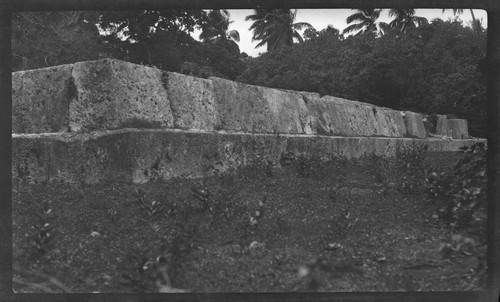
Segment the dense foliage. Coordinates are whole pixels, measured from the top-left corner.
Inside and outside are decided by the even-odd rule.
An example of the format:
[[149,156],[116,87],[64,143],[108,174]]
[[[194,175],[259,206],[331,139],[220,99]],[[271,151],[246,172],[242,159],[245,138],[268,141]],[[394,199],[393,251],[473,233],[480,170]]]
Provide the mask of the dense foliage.
[[295,39],[299,42],[304,42],[301,34],[297,31],[305,29],[314,29],[309,23],[303,22],[294,23],[297,11],[298,10],[282,9],[256,9],[255,14],[247,16],[245,20],[250,20],[254,22],[250,28],[253,33],[252,41],[261,41],[257,44],[256,48],[267,44],[267,51],[276,51],[276,50],[286,46],[292,46]]
[[[19,13],[13,15],[13,25],[12,54],[14,71],[39,68],[105,57],[111,57],[145,65],[152,65],[168,71],[182,72],[198,76],[217,76],[233,79],[243,72],[245,55],[240,54],[239,46],[231,39],[210,39],[205,43],[195,40],[192,36],[195,29],[212,28],[211,22],[218,21],[202,10],[190,11],[168,10],[170,11],[143,11],[75,12],[41,12]],[[229,37],[235,36],[228,32]]]
[[432,173],[427,182],[427,191],[429,199],[442,204],[441,215],[454,229],[459,230],[466,228],[484,236],[484,225],[486,217],[486,188],[487,184],[486,165],[486,146],[482,143],[478,143],[464,150],[464,155],[457,163],[452,172],[444,173]]
[[35,13],[21,12],[12,15],[12,66],[14,71],[39,68],[76,62],[77,61],[98,59],[101,55],[105,55],[107,51],[105,46],[94,23],[97,17],[96,13],[86,12],[39,12]]
[[478,143],[468,148],[463,148],[464,155],[457,163],[452,171],[440,173],[431,173],[426,186],[428,199],[440,207],[439,214],[435,216],[444,220],[451,228],[451,237],[449,241],[441,245],[440,250],[443,257],[450,258],[457,254],[471,256],[474,261],[478,263],[477,269],[486,269],[486,254],[487,242],[486,238],[487,200],[486,191],[487,187],[486,158],[486,146],[482,143]]

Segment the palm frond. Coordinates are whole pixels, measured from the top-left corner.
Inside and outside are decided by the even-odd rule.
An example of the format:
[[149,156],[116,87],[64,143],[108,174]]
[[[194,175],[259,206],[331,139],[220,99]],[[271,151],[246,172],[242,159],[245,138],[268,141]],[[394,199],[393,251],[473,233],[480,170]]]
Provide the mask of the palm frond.
[[382,35],[386,34],[390,31],[391,27],[388,23],[383,22],[379,22],[378,25],[379,30],[379,34],[383,34]]
[[349,16],[346,19],[346,23],[349,24],[355,21],[363,22],[367,20],[367,19],[363,13],[359,12]]
[[[461,9],[452,9],[454,15],[459,15],[463,14],[463,11],[465,10]],[[447,9],[442,9],[443,14],[446,10],[449,10]]]
[[295,32],[292,33],[292,37],[296,39],[298,39],[296,40],[300,43],[303,43],[304,42],[303,38],[299,33],[295,31]]
[[358,24],[353,24],[345,28],[342,33],[344,34],[348,34],[352,32],[361,30],[366,27],[365,26],[365,25],[361,23],[356,23]]
[[301,30],[311,28],[315,28],[312,25],[306,22],[300,22],[292,24],[292,28],[295,30]]

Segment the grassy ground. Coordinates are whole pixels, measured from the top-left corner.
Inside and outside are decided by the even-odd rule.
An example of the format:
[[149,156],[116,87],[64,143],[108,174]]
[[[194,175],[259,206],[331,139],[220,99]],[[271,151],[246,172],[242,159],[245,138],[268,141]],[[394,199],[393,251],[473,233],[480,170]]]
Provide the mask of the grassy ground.
[[[148,292],[189,291],[193,292],[306,291],[394,291],[473,290],[480,289],[485,277],[477,257],[458,253],[444,257],[439,247],[450,238],[450,229],[435,215],[439,206],[426,200],[422,183],[424,176],[416,177],[392,161],[367,159],[358,161],[305,162],[296,161],[279,168],[269,165],[244,168],[229,175],[187,180],[177,179],[140,185],[113,183],[85,186],[63,184],[15,186],[13,194],[14,283],[16,292]],[[415,171],[449,169],[455,161],[447,155],[426,159]]]

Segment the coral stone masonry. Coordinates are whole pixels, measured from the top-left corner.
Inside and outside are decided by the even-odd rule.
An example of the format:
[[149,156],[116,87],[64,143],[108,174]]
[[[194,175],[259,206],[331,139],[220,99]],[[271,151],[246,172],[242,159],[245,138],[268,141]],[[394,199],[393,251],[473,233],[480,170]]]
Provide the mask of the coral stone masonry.
[[108,177],[123,177],[134,182],[144,182],[156,177],[167,179],[173,177],[200,177],[206,174],[209,158],[223,162],[224,170],[243,165],[257,152],[264,152],[268,160],[277,162],[282,152],[311,152],[350,158],[373,154],[392,156],[399,145],[411,142],[426,143],[433,152],[454,152],[479,140],[468,138],[467,121],[438,116],[434,126],[426,130],[423,123],[424,115],[411,112],[404,112],[329,96],[321,97],[315,93],[284,90],[255,86],[217,78],[202,79],[112,59],[97,60],[41,69],[14,72],[12,77],[13,121],[13,177],[37,182],[56,180],[93,183]]
[[[125,128],[138,123],[153,128],[216,131],[293,134],[316,134],[329,136],[398,137],[427,138],[423,123],[423,115],[411,112],[402,112],[369,104],[328,96],[321,97],[316,93],[292,91],[255,86],[217,78],[202,79],[117,60],[105,59],[96,61],[81,62],[42,69],[13,72],[13,133],[84,132]],[[437,134],[450,134],[443,129],[453,128],[453,138],[468,138],[467,121],[440,119]]]

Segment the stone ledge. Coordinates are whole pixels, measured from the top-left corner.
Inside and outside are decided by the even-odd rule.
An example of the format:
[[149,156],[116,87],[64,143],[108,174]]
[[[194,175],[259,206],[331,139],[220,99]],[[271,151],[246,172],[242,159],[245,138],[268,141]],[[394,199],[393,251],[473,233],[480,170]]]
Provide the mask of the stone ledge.
[[246,165],[254,161],[270,161],[279,165],[281,154],[289,152],[321,157],[328,156],[350,159],[373,155],[380,156],[394,156],[400,148],[413,144],[427,144],[430,152],[458,152],[460,147],[487,141],[474,139],[454,140],[369,137],[340,137],[301,135],[295,134],[283,135],[170,130],[155,129],[151,130],[127,129],[109,131],[100,131],[88,134],[68,133],[38,134],[17,134],[12,136],[12,176],[14,180],[25,182],[46,182],[59,181],[71,183],[97,183],[103,181],[123,180],[135,183],[141,183],[156,179],[168,179],[174,177],[192,178],[207,176],[215,171],[223,173],[231,169]]

